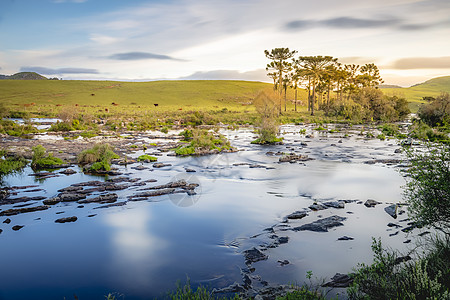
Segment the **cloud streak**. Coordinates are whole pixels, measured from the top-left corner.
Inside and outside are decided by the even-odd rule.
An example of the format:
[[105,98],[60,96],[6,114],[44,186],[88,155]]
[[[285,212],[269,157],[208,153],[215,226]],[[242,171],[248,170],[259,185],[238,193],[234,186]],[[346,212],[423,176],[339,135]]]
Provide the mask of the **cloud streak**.
[[177,78],[183,80],[235,80],[258,81],[269,81],[269,80],[264,69],[260,69],[256,70],[244,72],[241,72],[237,70],[224,70],[202,71],[196,72],[188,76]]
[[450,56],[446,56],[442,57],[414,57],[401,59],[397,60],[389,67],[393,69],[405,70],[410,69],[450,69]]
[[127,52],[125,53],[119,53],[108,56],[109,59],[118,60],[146,60],[150,59],[157,60],[173,60],[180,61],[180,59],[177,59],[167,55],[163,55],[145,52]]
[[61,68],[55,69],[43,67],[35,66],[37,67],[29,66],[25,66],[20,68],[21,73],[22,72],[35,72],[41,74],[49,75],[66,74],[99,74],[99,71],[95,69],[79,68]]
[[313,28],[349,29],[378,29],[382,28],[404,30],[412,31],[425,29],[442,25],[442,22],[435,23],[431,22],[418,24],[408,23],[399,18],[393,17],[379,18],[381,19],[371,18],[338,17],[337,18],[333,18],[318,20],[296,20],[286,23],[283,28],[286,30],[293,31],[303,30]]

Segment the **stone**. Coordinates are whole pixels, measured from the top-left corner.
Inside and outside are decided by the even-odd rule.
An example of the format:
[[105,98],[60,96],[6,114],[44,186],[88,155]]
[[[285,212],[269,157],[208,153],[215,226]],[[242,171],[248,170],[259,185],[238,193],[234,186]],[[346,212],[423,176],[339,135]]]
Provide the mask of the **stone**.
[[83,187],[79,186],[71,186],[61,189],[60,189],[57,191],[61,193],[65,192],[63,193],[78,191],[83,190]]
[[391,216],[392,218],[396,219],[397,217],[397,205],[395,204],[393,204],[384,208],[385,212]]
[[23,228],[25,226],[23,225],[16,225],[12,227],[12,230],[17,231]]
[[403,226],[393,223],[388,223],[387,226],[390,227],[400,228]]
[[71,175],[77,173],[77,172],[72,169],[69,168],[64,170],[58,173],[66,175]]
[[268,258],[268,256],[259,250],[254,247],[254,248],[247,250],[244,251],[245,263],[248,264],[254,263],[260,261],[269,259]]
[[8,224],[12,223],[11,222],[11,219],[8,218],[4,220],[3,223]]
[[341,222],[347,219],[346,217],[342,217],[335,215],[333,216],[318,220],[314,222],[297,227],[296,227],[291,230],[296,231],[305,231],[305,230],[317,232],[328,232],[328,229],[345,225]]
[[117,207],[126,205],[128,203],[126,201],[122,202],[119,202],[105,205],[93,208],[96,209],[101,209],[113,207]]
[[173,166],[170,164],[158,163],[154,163],[153,166],[155,168],[160,168],[164,167]]
[[313,160],[313,159],[308,157],[308,155],[295,154],[291,154],[289,155],[285,155],[279,158],[279,162],[291,162],[306,161]]
[[164,188],[166,189],[161,189],[153,190],[145,192],[138,193],[130,196],[127,198],[135,202],[137,197],[138,198],[137,200],[142,200],[142,198],[146,198],[151,197],[164,195],[171,194],[175,192],[175,188]]
[[327,201],[329,202],[325,202],[322,204],[328,207],[337,208],[345,208],[345,203],[342,201]]
[[278,260],[278,263],[280,263],[280,266],[284,266],[289,264],[290,262],[287,260]]
[[245,291],[245,288],[241,285],[235,282],[231,285],[227,287],[219,289],[213,289],[212,292],[213,294],[224,293],[241,293]]
[[368,199],[364,204],[365,206],[370,208],[374,207],[378,204],[380,204],[382,203],[372,199]]
[[104,195],[100,195],[97,197],[80,200],[77,202],[81,204],[88,203],[101,203],[99,204],[113,203],[117,201],[118,197],[119,196],[115,193],[109,193]]
[[303,211],[296,211],[290,214],[285,218],[289,219],[301,219],[307,216],[308,215],[307,212]]
[[354,240],[354,238],[352,237],[347,236],[343,236],[337,239],[341,241]]
[[395,265],[405,262],[406,262],[412,259],[409,255],[408,255],[401,257],[397,257],[394,262]]
[[322,287],[331,287],[346,288],[350,286],[353,281],[353,277],[352,279],[349,275],[345,274],[336,273],[331,279],[332,280],[322,285]]
[[85,194],[77,193],[62,193],[57,196],[60,200],[62,202],[66,202],[77,201],[86,198],[86,196]]
[[75,216],[71,216],[73,217],[68,217],[62,218],[55,220],[55,223],[64,223],[73,222],[77,221],[77,217]]
[[42,206],[29,207],[14,209],[10,209],[3,211],[0,212],[0,216],[10,216],[24,213],[40,211],[45,210],[49,208],[50,207],[46,205],[42,205]]
[[328,208],[328,207],[323,204],[319,202],[317,202],[313,204],[308,208],[314,211],[324,210]]
[[43,204],[48,205],[54,205],[61,202],[61,199],[59,197],[55,197],[53,198],[47,199],[43,201]]

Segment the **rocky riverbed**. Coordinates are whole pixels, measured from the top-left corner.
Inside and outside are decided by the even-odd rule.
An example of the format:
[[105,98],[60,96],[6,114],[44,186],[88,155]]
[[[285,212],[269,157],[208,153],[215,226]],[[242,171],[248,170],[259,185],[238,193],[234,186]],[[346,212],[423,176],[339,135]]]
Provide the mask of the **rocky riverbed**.
[[[221,293],[239,292],[243,295],[269,299],[290,289],[290,283],[302,283],[308,270],[327,281],[324,287],[338,287],[337,292],[350,282],[346,276],[358,262],[371,262],[371,237],[381,237],[385,243],[396,248],[405,249],[419,236],[428,232],[409,221],[401,195],[401,185],[405,182],[401,172],[407,165],[401,152],[400,141],[393,139],[383,141],[367,138],[367,132],[376,132],[375,128],[328,125],[328,131],[315,130],[315,125],[288,125],[282,127],[283,145],[263,146],[249,144],[255,138],[252,129],[221,130],[238,152],[195,157],[176,158],[172,150],[180,141],[176,131],[166,135],[154,132],[110,134],[88,139],[65,140],[57,136],[39,136],[28,139],[2,137],[2,146],[29,158],[32,146],[40,144],[68,163],[65,168],[36,173],[27,168],[20,174],[4,177],[0,195],[0,237],[2,248],[0,262],[6,267],[1,279],[9,284],[3,291],[7,299],[26,299],[17,291],[25,287],[48,299],[68,297],[72,288],[81,290],[78,296],[83,295],[83,287],[88,286],[99,296],[115,291],[122,293],[129,299],[140,299],[157,296],[173,287],[175,282],[189,276],[192,283],[205,285]],[[98,142],[106,142],[114,146],[121,159],[114,161],[112,172],[103,176],[85,175],[75,163],[76,154]],[[56,275],[59,263],[78,270],[66,279],[70,287],[60,290]],[[136,158],[143,153],[157,156],[157,163],[137,163]],[[46,262],[39,261],[39,253],[53,253]],[[29,274],[20,282],[21,270],[28,270]],[[48,279],[33,280],[39,274],[45,274]],[[45,284],[50,288],[38,290],[39,284]]]

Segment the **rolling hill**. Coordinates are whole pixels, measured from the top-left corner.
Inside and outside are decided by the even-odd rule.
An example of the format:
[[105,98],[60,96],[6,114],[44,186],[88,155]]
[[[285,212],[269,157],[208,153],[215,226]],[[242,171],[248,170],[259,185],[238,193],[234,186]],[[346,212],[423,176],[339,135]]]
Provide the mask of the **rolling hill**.
[[388,95],[395,95],[399,96],[404,97],[410,102],[410,107],[414,113],[417,110],[421,103],[425,103],[422,98],[428,96],[435,97],[439,95],[443,92],[450,93],[450,76],[444,76],[431,79],[423,83],[417,84],[413,86],[406,88],[382,88],[383,92]]
[[11,75],[0,75],[0,79],[19,80],[46,80],[49,79],[37,73],[33,72],[21,72]]

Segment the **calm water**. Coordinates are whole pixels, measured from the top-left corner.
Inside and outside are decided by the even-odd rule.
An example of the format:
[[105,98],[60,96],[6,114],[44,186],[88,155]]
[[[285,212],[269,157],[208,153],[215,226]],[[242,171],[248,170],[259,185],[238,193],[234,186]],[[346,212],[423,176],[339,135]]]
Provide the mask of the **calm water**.
[[[74,202],[55,205],[45,212],[28,213],[10,217],[11,224],[0,223],[0,263],[2,271],[0,275],[0,299],[52,299],[73,299],[73,293],[81,299],[103,299],[106,294],[115,292],[127,299],[152,299],[174,289],[178,280],[184,282],[188,276],[192,284],[221,288],[236,282],[242,283],[241,269],[246,268],[242,251],[268,243],[265,228],[279,224],[287,214],[309,207],[314,201],[348,199],[361,200],[374,199],[384,203],[370,209],[361,204],[350,203],[343,209],[330,209],[311,213],[305,219],[288,222],[293,227],[335,214],[347,217],[345,224],[326,233],[282,231],[276,234],[290,237],[289,243],[265,251],[269,259],[252,265],[257,269],[254,273],[271,284],[303,282],[307,271],[311,269],[316,277],[331,278],[336,272],[347,273],[359,262],[371,262],[371,237],[381,237],[384,243],[398,249],[406,249],[405,239],[414,237],[417,233],[407,235],[402,232],[390,238],[391,231],[386,225],[390,222],[398,222],[383,211],[385,206],[402,200],[401,187],[406,181],[395,167],[382,164],[364,164],[366,160],[402,158],[393,152],[398,147],[396,141],[366,140],[358,134],[360,127],[348,132],[349,137],[344,137],[345,132],[327,135],[312,131],[310,126],[284,126],[285,146],[260,146],[248,144],[253,138],[252,130],[222,131],[241,152],[211,156],[181,158],[162,155],[158,160],[173,166],[159,169],[138,171],[129,166],[118,169],[133,178],[156,179],[158,183],[147,183],[148,187],[181,178],[200,183],[195,196],[177,195],[154,197],[151,201],[129,202],[125,206],[94,210],[100,204],[88,204],[81,208]],[[81,181],[105,179],[79,174],[52,178],[39,182],[29,175],[31,170],[27,169],[24,173],[4,178],[7,185],[37,185],[45,191],[31,192],[22,191],[17,195],[54,197],[59,189]],[[278,163],[279,156],[265,155],[269,151],[298,152],[316,159],[302,164]],[[78,222],[57,225],[53,220],[66,216],[78,216]],[[120,202],[136,192],[141,186],[118,191]],[[268,168],[251,168],[247,165],[234,166],[235,163],[259,164]],[[307,138],[297,132],[303,127],[315,138]],[[353,241],[336,241],[343,235],[354,237]],[[11,230],[12,225],[26,225],[17,232]],[[291,264],[281,267],[277,260],[288,260]],[[195,169],[196,173],[186,173],[185,168]],[[2,206],[3,211],[12,206]],[[405,220],[406,214],[398,217]]]

